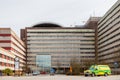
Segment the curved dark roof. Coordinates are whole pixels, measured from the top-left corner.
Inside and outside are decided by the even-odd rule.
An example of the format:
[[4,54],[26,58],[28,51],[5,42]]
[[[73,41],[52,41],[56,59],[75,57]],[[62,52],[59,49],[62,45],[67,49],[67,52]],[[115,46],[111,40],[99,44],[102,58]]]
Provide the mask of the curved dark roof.
[[59,25],[58,24],[50,23],[49,23],[40,23],[42,24],[37,24],[32,27],[63,27]]

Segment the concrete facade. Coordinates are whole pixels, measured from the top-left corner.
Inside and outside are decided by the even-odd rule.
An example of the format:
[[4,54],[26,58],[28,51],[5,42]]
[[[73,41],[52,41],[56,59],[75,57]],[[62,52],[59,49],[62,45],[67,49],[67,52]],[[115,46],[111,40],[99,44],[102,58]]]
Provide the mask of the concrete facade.
[[[22,70],[22,67],[25,66],[26,62],[25,64],[26,59],[25,56],[26,56],[26,52],[25,45],[21,39],[13,32],[15,31],[13,31],[9,28],[0,28],[0,47],[8,51],[9,51],[8,53],[7,51],[8,55],[9,55],[10,52],[11,54],[15,57],[13,58],[18,57],[19,57],[20,61],[19,59],[20,63],[20,65],[18,66],[20,66],[19,70]],[[6,55],[6,52],[4,52],[1,54],[5,55],[3,54],[5,53]],[[5,63],[4,63],[2,64],[7,64]]]
[[51,67],[53,68],[57,68],[58,66],[62,68],[69,68],[70,66],[70,61],[74,58],[78,59],[77,60],[77,62],[81,63],[81,61],[86,59],[94,61],[95,55],[95,29],[97,26],[97,22],[98,22],[100,18],[94,17],[92,19],[91,17],[88,21],[84,26],[85,27],[76,27],[72,28],[68,27],[69,28],[62,27],[58,27],[54,26],[50,27],[40,27],[42,26],[36,27],[28,27],[24,29],[21,29],[21,34],[26,34],[21,36],[22,40],[26,43],[27,47],[27,65],[31,68],[37,69],[36,61],[36,56],[39,55],[50,55],[51,57]]
[[102,18],[98,23],[98,61],[101,63],[110,65],[110,66],[113,70],[113,71],[117,70],[115,71],[119,71],[120,74],[120,68],[115,69],[115,65],[113,64],[118,63],[120,66],[119,62],[120,64],[120,0],[118,0],[108,11]]
[[0,70],[4,70],[6,68],[11,68],[9,69],[14,70],[14,61],[15,55],[14,55],[10,52],[2,48],[0,48]]

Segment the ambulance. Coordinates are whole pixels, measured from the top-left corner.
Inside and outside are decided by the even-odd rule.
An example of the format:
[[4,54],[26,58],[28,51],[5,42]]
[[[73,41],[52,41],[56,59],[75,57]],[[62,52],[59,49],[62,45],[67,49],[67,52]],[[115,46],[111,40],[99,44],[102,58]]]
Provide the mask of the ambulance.
[[106,76],[111,74],[111,70],[109,66],[107,65],[93,65],[88,69],[90,70],[85,70],[84,73],[85,76],[103,76],[101,75]]

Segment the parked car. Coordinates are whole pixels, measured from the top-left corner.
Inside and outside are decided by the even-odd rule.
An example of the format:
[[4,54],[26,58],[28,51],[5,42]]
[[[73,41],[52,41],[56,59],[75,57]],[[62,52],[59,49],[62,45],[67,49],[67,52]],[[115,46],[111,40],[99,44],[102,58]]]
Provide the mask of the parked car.
[[90,76],[88,75],[94,76],[98,76],[96,75],[101,76],[102,75],[106,76],[111,74],[111,70],[109,66],[107,65],[93,65],[88,69],[90,70],[85,70],[84,73],[85,76]]
[[40,74],[47,74],[45,71],[41,71]]
[[33,71],[32,75],[35,76],[39,75],[41,73],[38,71]]

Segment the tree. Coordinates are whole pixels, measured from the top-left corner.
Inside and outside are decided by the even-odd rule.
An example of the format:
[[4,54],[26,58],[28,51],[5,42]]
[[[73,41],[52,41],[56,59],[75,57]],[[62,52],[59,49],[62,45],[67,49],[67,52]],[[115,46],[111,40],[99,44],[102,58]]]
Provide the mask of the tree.
[[70,74],[75,75],[80,75],[80,71],[81,67],[80,64],[76,58],[72,58],[74,59],[71,59],[70,66],[72,69],[72,73]]
[[22,74],[25,74],[27,70],[26,66],[23,66],[22,69]]
[[26,71],[26,73],[31,73],[31,68],[27,66]]
[[57,73],[60,73],[60,68],[61,64],[59,60],[57,60]]
[[72,69],[70,72],[72,71],[72,74],[75,75],[79,75],[81,72],[83,75],[84,71],[84,70],[88,69],[90,66],[95,64],[95,60],[94,59],[82,58],[78,59],[75,57],[74,57],[71,59],[70,66]]
[[13,72],[14,71],[8,68],[7,68],[2,71],[4,74],[9,76],[9,74],[10,76]]
[[95,61],[93,59],[83,58],[81,60],[81,71],[84,72],[84,70],[88,69],[90,66],[95,64]]

